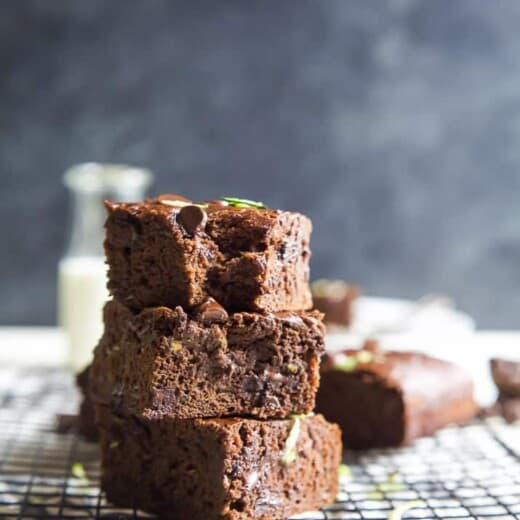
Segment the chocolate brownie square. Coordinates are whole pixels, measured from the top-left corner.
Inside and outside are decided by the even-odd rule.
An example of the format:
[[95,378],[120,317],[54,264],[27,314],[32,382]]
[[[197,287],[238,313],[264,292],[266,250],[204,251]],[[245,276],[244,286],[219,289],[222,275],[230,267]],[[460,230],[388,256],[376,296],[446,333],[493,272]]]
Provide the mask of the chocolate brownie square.
[[438,429],[452,423],[463,423],[473,418],[477,410],[473,395],[473,383],[464,370],[454,364],[417,353],[388,351],[380,351],[371,344],[369,348],[327,354],[324,358],[321,371],[321,382],[315,408],[329,420],[337,422],[342,430],[345,445],[353,449],[399,446],[410,442],[419,437],[433,434]]
[[221,201],[212,201],[196,204],[176,195],[164,195],[157,198],[135,203],[106,203],[107,211],[105,250],[108,264],[108,288],[116,299],[128,306],[137,309],[153,306],[183,307],[188,309],[204,303],[211,296],[228,310],[271,311],[309,309],[312,305],[309,283],[309,269],[311,221],[303,215],[296,213]]
[[102,487],[109,501],[120,507],[132,507],[157,514],[162,518],[173,518],[197,520],[220,519],[232,520],[251,519],[267,520],[282,519],[298,513],[319,508],[335,501],[338,487],[338,467],[341,461],[342,448],[339,428],[318,415],[296,417],[284,420],[261,421],[241,418],[219,419],[164,419],[160,421],[139,420],[115,415],[106,407],[100,406],[97,411],[100,426],[102,461]]
[[104,312],[105,332],[96,349],[90,376],[92,398],[117,409],[124,414],[133,414],[148,418],[172,417],[179,418],[230,416],[248,416],[260,418],[284,418],[293,413],[307,413],[313,410],[319,381],[319,364],[324,348],[324,329],[319,312],[282,312],[263,314],[242,312],[228,315],[224,309],[214,302],[195,309],[189,316],[182,308],[154,307],[136,313],[115,300],[106,304]]

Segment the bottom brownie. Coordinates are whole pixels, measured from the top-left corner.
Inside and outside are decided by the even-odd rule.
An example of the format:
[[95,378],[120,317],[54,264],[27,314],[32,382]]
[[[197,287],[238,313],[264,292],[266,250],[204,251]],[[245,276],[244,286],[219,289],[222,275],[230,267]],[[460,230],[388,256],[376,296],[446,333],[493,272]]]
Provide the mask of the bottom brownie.
[[194,419],[153,421],[116,416],[106,407],[99,406],[97,411],[101,437],[102,461],[102,486],[109,501],[120,507],[133,507],[157,514],[162,518],[174,518],[196,520],[282,519],[294,514],[322,507],[334,501],[337,493],[337,472],[341,459],[342,448],[339,428],[319,415],[295,416],[291,419],[266,421],[236,418],[222,419]]

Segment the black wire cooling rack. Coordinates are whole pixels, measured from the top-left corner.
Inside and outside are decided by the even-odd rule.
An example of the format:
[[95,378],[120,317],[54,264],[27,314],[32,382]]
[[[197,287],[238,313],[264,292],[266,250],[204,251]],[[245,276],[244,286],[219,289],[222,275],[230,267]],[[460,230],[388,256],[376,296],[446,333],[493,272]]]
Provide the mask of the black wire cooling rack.
[[[313,520],[336,519],[388,519],[400,518],[415,519],[520,519],[520,455],[507,439],[520,441],[520,428],[508,426],[496,421],[478,422],[462,428],[447,428],[432,438],[423,439],[408,448],[346,454],[344,465],[340,471],[340,491],[336,503],[321,511],[307,513],[294,518]],[[49,518],[151,518],[144,513],[115,508],[108,504],[99,489],[99,460],[97,444],[82,441],[75,433],[59,434],[55,430],[57,414],[75,413],[78,397],[69,374],[59,369],[3,369],[0,373],[0,518],[20,519]]]

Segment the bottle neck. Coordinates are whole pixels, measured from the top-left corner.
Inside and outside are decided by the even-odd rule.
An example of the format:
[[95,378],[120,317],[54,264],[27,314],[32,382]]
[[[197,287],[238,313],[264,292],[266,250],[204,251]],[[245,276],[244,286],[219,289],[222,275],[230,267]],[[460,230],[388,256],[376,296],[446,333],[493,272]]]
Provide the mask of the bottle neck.
[[69,188],[71,197],[69,241],[65,257],[103,257],[103,247],[105,211],[103,204],[104,199],[120,201],[136,201],[142,199],[152,179],[152,175],[148,170],[122,165],[91,163],[86,163],[74,166],[65,172],[64,183]]

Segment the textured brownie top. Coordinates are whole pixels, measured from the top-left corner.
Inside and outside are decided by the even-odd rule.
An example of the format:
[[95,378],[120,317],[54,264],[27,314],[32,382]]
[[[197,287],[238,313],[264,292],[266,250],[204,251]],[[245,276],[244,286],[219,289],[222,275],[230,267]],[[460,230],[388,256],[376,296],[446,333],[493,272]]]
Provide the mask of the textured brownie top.
[[[106,206],[109,211],[122,210],[139,219],[151,215],[159,215],[169,220],[173,229],[177,230],[185,236],[190,237],[198,233],[205,233],[218,245],[222,252],[231,254],[242,251],[261,251],[273,243],[283,241],[284,237],[283,228],[279,224],[284,215],[297,216],[306,222],[310,228],[311,224],[309,219],[298,213],[260,207],[238,207],[227,204],[223,201],[207,201],[200,203],[193,203],[179,200],[177,195],[172,195],[172,200],[165,194],[155,198],[133,203],[116,203],[107,201]],[[191,208],[200,208],[192,212]]]
[[515,361],[495,358],[491,360],[491,370],[493,379],[496,385],[502,394],[505,394],[513,397],[520,397],[520,361]]
[[308,284],[309,272],[308,263],[310,255],[309,241],[312,225],[308,218],[298,213],[265,208],[260,203],[215,201],[193,203],[180,196],[166,194],[143,202],[123,203],[105,202],[108,212],[105,248],[109,266],[109,288],[115,298],[134,308],[165,305],[171,307],[181,305],[188,308],[200,304],[210,295],[229,310],[267,311],[308,309],[313,304]]
[[432,400],[433,394],[437,400],[453,400],[472,392],[473,384],[471,377],[460,367],[450,362],[431,357],[425,354],[410,352],[380,350],[376,345],[371,342],[361,350],[346,350],[324,355],[321,371],[337,370],[355,374],[371,374],[386,385],[401,392],[405,400],[412,395],[416,403],[426,403]]
[[116,301],[106,303],[104,313],[105,331],[95,352],[91,375],[91,393],[94,399],[118,409],[123,413],[139,415],[149,418],[171,417],[182,418],[228,416],[251,416],[263,418],[284,417],[292,413],[309,413],[313,408],[319,381],[319,364],[324,346],[324,328],[318,311],[282,312],[266,314],[244,312],[229,314],[215,302],[205,304],[188,313],[180,307],[173,309],[162,307],[149,308],[137,313]]

